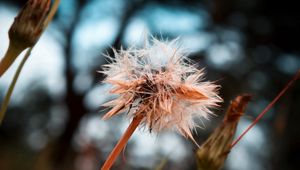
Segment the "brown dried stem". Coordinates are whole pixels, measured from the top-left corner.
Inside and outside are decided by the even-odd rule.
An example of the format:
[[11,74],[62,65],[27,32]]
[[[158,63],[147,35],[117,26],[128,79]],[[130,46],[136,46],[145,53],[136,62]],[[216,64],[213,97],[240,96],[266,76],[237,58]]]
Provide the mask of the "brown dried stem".
[[9,103],[11,96],[13,92],[13,90],[15,86],[20,73],[26,61],[30,55],[30,54],[32,50],[32,48],[30,48],[26,53],[19,66],[17,69],[17,70],[13,78],[13,80],[10,85],[3,102],[0,109],[0,126],[1,124],[3,119]]
[[24,50],[23,48],[19,48],[14,44],[10,42],[9,45],[9,46],[6,53],[5,54],[3,58],[0,62],[0,78],[12,64],[18,55]]

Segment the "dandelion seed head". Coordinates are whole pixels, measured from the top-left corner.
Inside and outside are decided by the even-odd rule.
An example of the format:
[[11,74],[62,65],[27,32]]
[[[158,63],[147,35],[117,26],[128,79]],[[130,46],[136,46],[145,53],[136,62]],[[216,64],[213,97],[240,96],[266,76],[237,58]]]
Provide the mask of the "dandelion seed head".
[[207,81],[203,81],[204,77],[204,71],[196,68],[186,56],[183,49],[180,46],[177,39],[170,41],[162,41],[152,38],[150,42],[146,44],[144,48],[138,49],[133,47],[126,50],[121,48],[119,51],[114,50],[114,58],[107,56],[112,61],[103,67],[102,73],[106,75],[104,82],[112,84],[113,86],[110,93],[119,95],[116,99],[110,101],[104,104],[104,106],[111,107],[110,111],[104,115],[103,119],[107,119],[119,113],[128,112],[128,117],[143,116],[142,125],[148,127],[150,131],[160,132],[165,129],[174,129],[184,136],[193,139],[191,131],[196,127],[195,118],[203,118],[208,119],[212,113],[211,108],[217,107],[222,100],[218,95],[218,88],[219,86]]

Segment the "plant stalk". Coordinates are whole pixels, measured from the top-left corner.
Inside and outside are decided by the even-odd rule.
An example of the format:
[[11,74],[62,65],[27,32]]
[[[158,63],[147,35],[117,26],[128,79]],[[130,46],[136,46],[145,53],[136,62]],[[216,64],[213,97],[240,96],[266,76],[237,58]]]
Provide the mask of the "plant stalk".
[[19,65],[15,74],[12,81],[6,94],[3,102],[1,106],[0,115],[0,126],[1,124],[3,119],[9,103],[13,90],[16,84],[17,80],[24,65],[26,61],[30,55],[33,48],[31,48],[33,47],[29,48],[24,57]]
[[142,120],[143,118],[143,116],[138,116],[134,117],[131,123],[128,127],[127,129],[114,148],[108,157],[101,169],[102,170],[109,170],[117,158],[120,153],[123,149],[127,143],[129,139]]
[[10,41],[7,51],[0,63],[0,77],[2,76],[13,63],[17,57],[24,49],[25,48],[18,48],[18,46],[17,46]]

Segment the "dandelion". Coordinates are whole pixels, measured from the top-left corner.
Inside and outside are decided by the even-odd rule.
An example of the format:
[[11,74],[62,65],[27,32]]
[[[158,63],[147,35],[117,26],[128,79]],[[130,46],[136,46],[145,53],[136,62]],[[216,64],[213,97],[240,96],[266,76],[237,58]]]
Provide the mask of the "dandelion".
[[124,145],[127,141],[137,126],[141,125],[149,128],[149,131],[159,132],[165,129],[174,129],[184,136],[193,140],[192,130],[198,126],[195,122],[195,118],[208,119],[212,113],[210,109],[216,107],[222,100],[217,93],[219,86],[207,81],[202,81],[204,77],[204,69],[199,70],[185,55],[183,49],[179,47],[178,39],[171,41],[160,41],[154,38],[151,42],[146,44],[143,49],[131,48],[127,50],[114,51],[115,58],[108,57],[112,62],[104,66],[102,73],[107,76],[104,82],[114,85],[110,93],[119,95],[117,98],[104,104],[104,106],[113,107],[110,111],[104,115],[103,119],[107,119],[115,115],[123,112],[127,112],[129,117],[134,119],[131,124],[104,165],[101,169],[109,169],[116,157],[123,147],[118,145]]

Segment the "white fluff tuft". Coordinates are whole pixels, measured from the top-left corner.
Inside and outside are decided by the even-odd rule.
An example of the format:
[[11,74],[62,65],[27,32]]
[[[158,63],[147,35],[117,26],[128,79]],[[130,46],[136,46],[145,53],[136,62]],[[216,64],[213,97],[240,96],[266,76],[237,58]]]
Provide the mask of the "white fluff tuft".
[[142,49],[131,48],[127,50],[122,49],[118,51],[114,50],[114,58],[110,57],[111,63],[104,66],[102,72],[107,76],[104,81],[113,85],[113,87],[109,93],[118,94],[119,97],[103,105],[113,108],[102,118],[106,119],[116,114],[127,111],[130,117],[134,117],[140,115],[144,117],[142,123],[151,130],[158,132],[167,128],[174,128],[180,133],[186,137],[193,139],[191,131],[197,126],[193,119],[198,118],[203,118],[208,119],[212,113],[210,109],[216,107],[222,100],[217,93],[219,86],[207,81],[203,81],[204,77],[203,69],[199,70],[189,61],[178,43],[178,39],[171,41],[160,41],[154,38]]

